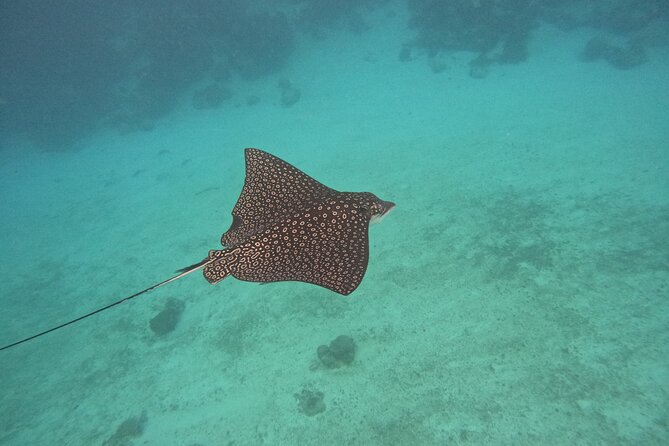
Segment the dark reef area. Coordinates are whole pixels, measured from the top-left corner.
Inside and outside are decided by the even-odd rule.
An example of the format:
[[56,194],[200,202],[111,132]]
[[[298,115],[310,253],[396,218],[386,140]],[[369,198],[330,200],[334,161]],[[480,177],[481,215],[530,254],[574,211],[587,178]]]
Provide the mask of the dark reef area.
[[325,411],[326,407],[324,400],[324,395],[322,392],[309,389],[309,388],[304,387],[300,393],[293,394],[298,403],[299,410],[307,416],[313,416]]
[[407,60],[407,55],[415,53],[414,49],[424,50],[430,62],[442,52],[457,51],[468,51],[474,53],[470,63],[470,75],[475,78],[484,78],[493,64],[515,64],[523,62],[530,56],[528,46],[534,30],[542,23],[548,23],[564,30],[586,27],[629,39],[630,43],[624,47],[616,47],[611,44],[595,57],[589,55],[590,48],[586,48],[583,58],[589,60],[604,59],[616,68],[627,69],[645,62],[645,46],[666,45],[669,40],[669,3],[662,0],[651,0],[640,2],[629,0],[512,0],[504,2],[493,0],[453,0],[446,2],[438,0],[408,0],[410,15],[410,27],[415,30],[416,37],[400,49],[400,60]]
[[[323,39],[336,32],[364,33],[371,26],[368,22],[369,12],[394,2],[387,0],[283,0],[279,2],[267,0],[163,0],[100,2],[69,0],[65,2],[27,0],[0,4],[0,147],[13,140],[26,141],[46,150],[61,150],[76,147],[78,141],[102,128],[112,128],[121,133],[150,130],[185,98],[191,100],[194,108],[203,110],[221,107],[232,94],[231,79],[259,79],[280,74],[293,55],[298,38]],[[414,37],[396,50],[402,61],[425,59],[435,74],[446,70],[449,51],[471,51],[470,75],[482,79],[498,64],[518,64],[530,57],[529,42],[540,23],[548,23],[565,30],[588,27],[603,35],[583,48],[582,61],[603,60],[617,68],[630,69],[647,61],[649,48],[669,43],[669,3],[665,0],[508,0],[397,0],[398,7],[408,9],[408,25]],[[281,104],[288,107],[300,99],[299,89],[283,84]],[[253,105],[260,100],[246,98]]]
[[642,45],[631,42],[624,46],[618,46],[610,42],[603,37],[597,36],[589,40],[584,49],[581,55],[582,60],[589,62],[603,59],[613,66],[620,69],[629,69],[645,63],[647,59],[644,48]]
[[149,321],[150,330],[157,336],[162,336],[174,331],[180,319],[185,308],[185,304],[178,299],[170,298],[166,302],[162,310]]
[[75,0],[59,3],[28,0],[15,5],[4,2],[0,8],[0,96],[2,102],[0,128],[2,136],[26,140],[47,149],[60,149],[71,146],[81,138],[102,127],[111,127],[123,132],[151,130],[158,120],[170,112],[193,86],[208,80],[218,87],[196,92],[193,103],[196,108],[215,108],[227,97],[224,82],[234,75],[244,79],[255,79],[280,71],[294,50],[294,30],[285,14],[279,11],[268,13],[252,8],[255,3],[238,0],[149,1],[137,2],[126,0],[110,3]]
[[355,358],[356,346],[352,338],[346,335],[340,335],[327,345],[320,345],[317,349],[317,355],[321,363],[328,368],[338,368],[344,365],[350,365]]
[[144,433],[144,429],[148,419],[146,411],[143,411],[138,417],[129,417],[119,425],[113,435],[110,436],[107,440],[102,443],[103,446],[126,446],[132,444],[132,440],[138,438]]

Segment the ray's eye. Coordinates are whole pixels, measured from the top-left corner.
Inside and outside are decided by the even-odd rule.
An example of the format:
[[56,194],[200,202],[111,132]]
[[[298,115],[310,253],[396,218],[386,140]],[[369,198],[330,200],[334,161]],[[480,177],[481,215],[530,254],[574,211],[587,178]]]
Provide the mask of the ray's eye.
[[368,209],[369,208],[363,207],[359,207],[358,206],[357,211],[364,214],[365,213],[367,213]]

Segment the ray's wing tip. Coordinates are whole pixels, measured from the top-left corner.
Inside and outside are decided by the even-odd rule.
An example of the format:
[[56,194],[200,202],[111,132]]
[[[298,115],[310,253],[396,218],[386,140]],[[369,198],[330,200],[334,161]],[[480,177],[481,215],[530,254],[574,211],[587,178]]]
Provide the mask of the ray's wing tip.
[[340,295],[346,296],[350,295],[354,292],[355,292],[359,285],[355,285],[354,287],[343,290],[338,291]]
[[325,288],[327,288],[335,292],[340,295],[347,296],[351,294],[358,288],[361,283],[362,279],[356,283],[351,283],[347,285],[333,287],[325,286]]
[[256,147],[248,147],[244,149],[244,155],[247,163],[253,161],[257,159],[268,159],[274,158],[274,156],[263,150]]

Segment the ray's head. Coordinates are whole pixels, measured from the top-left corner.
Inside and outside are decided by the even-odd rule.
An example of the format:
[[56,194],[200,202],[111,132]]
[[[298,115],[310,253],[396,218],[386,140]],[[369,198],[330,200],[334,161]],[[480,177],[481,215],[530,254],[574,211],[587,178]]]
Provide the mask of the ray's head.
[[366,217],[371,222],[379,222],[395,207],[395,203],[382,200],[372,193],[366,192],[361,193],[352,193],[352,198],[357,211]]

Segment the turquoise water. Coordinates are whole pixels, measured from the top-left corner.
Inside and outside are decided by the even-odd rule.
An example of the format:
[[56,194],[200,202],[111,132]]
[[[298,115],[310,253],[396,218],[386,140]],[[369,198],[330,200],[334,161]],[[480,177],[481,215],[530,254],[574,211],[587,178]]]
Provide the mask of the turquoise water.
[[[368,191],[398,204],[395,210],[370,230],[370,262],[362,285],[347,297],[308,284],[288,282],[260,285],[228,279],[212,287],[197,273],[69,327],[0,352],[0,444],[321,445],[662,444],[669,443],[669,157],[669,62],[666,9],[659,8],[647,24],[608,26],[605,19],[566,24],[569,10],[588,11],[589,2],[571,2],[559,21],[548,6],[532,20],[524,60],[505,60],[500,45],[481,51],[479,40],[463,41],[430,34],[418,1],[369,1],[359,8],[342,1],[342,15],[315,2],[258,3],[260,18],[277,17],[271,40],[282,44],[264,54],[254,39],[267,27],[239,28],[223,39],[259,51],[257,59],[217,59],[199,71],[179,65],[151,64],[127,49],[148,23],[136,17],[178,17],[185,21],[240,4],[198,4],[200,9],[156,13],[151,7],[49,14],[30,9],[3,12],[3,34],[27,46],[3,62],[0,214],[0,344],[5,345],[108,304],[165,279],[217,248],[244,181],[243,147],[261,147],[338,191]],[[69,50],[50,60],[32,49],[25,27],[6,28],[8,17],[24,25],[48,14]],[[126,32],[104,36],[124,58],[97,60],[87,44],[98,31],[64,26],[71,14],[115,23]],[[643,62],[625,68],[612,56],[584,61],[584,48],[598,35],[617,48],[644,44]],[[181,38],[146,40],[146,53],[198,55],[197,26],[170,27]],[[357,347],[353,363],[330,369],[318,359],[317,348],[343,334],[352,337]],[[154,320],[167,308],[183,310],[174,328],[159,335]],[[324,396],[314,415],[299,401],[304,391]],[[32,67],[61,75],[26,77]],[[489,24],[462,22],[480,34]],[[7,66],[28,70],[14,77]],[[487,8],[485,0],[470,8]]]

